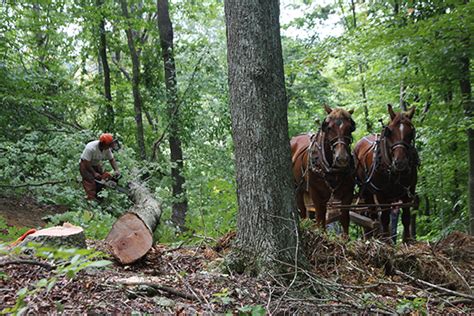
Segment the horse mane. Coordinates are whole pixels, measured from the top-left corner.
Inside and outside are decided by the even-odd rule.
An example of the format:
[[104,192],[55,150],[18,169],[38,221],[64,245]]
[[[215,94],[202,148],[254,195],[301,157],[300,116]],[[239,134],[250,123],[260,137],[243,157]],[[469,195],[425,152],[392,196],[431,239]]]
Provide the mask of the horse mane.
[[335,119],[349,119],[351,118],[351,114],[346,110],[341,108],[334,108],[328,116],[328,118]]

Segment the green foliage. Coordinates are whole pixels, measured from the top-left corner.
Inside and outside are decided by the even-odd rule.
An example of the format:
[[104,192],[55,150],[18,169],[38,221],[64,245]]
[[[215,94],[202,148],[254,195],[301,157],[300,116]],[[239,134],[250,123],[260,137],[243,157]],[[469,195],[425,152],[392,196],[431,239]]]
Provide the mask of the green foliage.
[[427,299],[425,298],[418,297],[412,300],[408,299],[403,299],[398,302],[396,311],[400,314],[416,313],[422,315],[427,315],[427,307],[426,309]]
[[[170,12],[174,30],[174,51],[177,70],[179,117],[179,135],[183,144],[185,185],[189,208],[186,220],[187,234],[178,234],[170,221],[172,203],[181,197],[173,197],[169,146],[167,142],[168,127],[173,117],[168,110],[160,43],[155,15],[156,1],[127,0],[131,19],[126,20],[117,1],[104,0],[99,7],[96,0],[69,2],[52,0],[15,2],[4,6],[0,15],[0,101],[0,127],[4,132],[0,134],[0,185],[36,184],[49,181],[65,183],[8,189],[9,194],[32,194],[42,203],[67,205],[71,211],[63,216],[53,217],[53,223],[68,221],[85,227],[88,238],[103,238],[115,218],[131,206],[126,197],[113,191],[103,191],[105,202],[99,206],[86,204],[80,183],[77,164],[84,145],[109,126],[103,84],[103,67],[99,61],[99,24],[104,21],[108,60],[111,72],[112,105],[115,113],[113,131],[124,146],[116,155],[126,184],[134,167],[148,175],[147,185],[163,206],[162,222],[154,238],[164,241],[188,240],[195,235],[216,237],[236,227],[237,204],[232,151],[231,123],[228,105],[226,45],[223,2],[210,0],[198,1],[170,1]],[[465,132],[474,122],[466,117],[460,104],[460,57],[473,58],[474,49],[465,35],[474,33],[474,4],[455,1],[422,3],[401,1],[398,6],[384,1],[357,2],[354,16],[347,2],[320,7],[315,1],[305,0],[287,5],[305,13],[282,28],[304,30],[307,36],[287,36],[282,38],[288,104],[289,136],[316,130],[325,114],[321,104],[355,109],[356,141],[368,133],[367,121],[374,126],[374,132],[380,131],[379,118],[387,123],[386,103],[399,103],[401,84],[405,91],[404,100],[416,107],[417,144],[422,162],[419,172],[418,193],[422,202],[418,211],[418,232],[423,239],[431,239],[455,229],[466,230],[468,164]],[[130,78],[132,65],[124,30],[130,26],[137,36],[134,40],[139,51],[144,130],[147,152],[160,137],[154,162],[137,160],[136,124]],[[345,31],[342,36],[322,38],[316,33],[320,25],[335,13],[341,16]]]
[[[24,313],[28,310],[27,299],[42,291],[50,292],[56,284],[62,278],[72,279],[81,271],[92,268],[97,269],[104,268],[112,263],[111,261],[102,259],[105,255],[92,249],[58,248],[54,248],[44,247],[30,242],[28,245],[12,250],[16,254],[24,252],[32,253],[36,257],[45,261],[54,266],[54,270],[52,271],[51,275],[46,278],[41,279],[31,286],[22,288],[17,293],[16,305],[10,308],[6,308],[1,311],[2,314],[20,314]],[[0,253],[8,253],[0,243]]]
[[12,226],[8,225],[4,217],[0,216],[0,242],[10,242],[15,240],[25,233],[28,229],[27,227],[20,227]]
[[262,316],[266,315],[266,311],[264,307],[260,305],[256,305],[248,306],[250,305],[246,305],[238,309],[240,315]]

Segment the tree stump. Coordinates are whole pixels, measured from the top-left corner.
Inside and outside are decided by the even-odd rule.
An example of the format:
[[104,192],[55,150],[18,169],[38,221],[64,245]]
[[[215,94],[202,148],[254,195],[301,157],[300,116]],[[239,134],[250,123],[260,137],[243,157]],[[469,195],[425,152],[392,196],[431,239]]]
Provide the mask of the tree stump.
[[150,249],[153,243],[153,233],[158,225],[161,215],[161,208],[159,202],[154,199],[148,189],[142,184],[138,182],[133,182],[129,185],[130,189],[130,195],[135,203],[135,205],[117,220],[105,240],[108,246],[109,252],[122,264],[131,264],[144,256]]
[[73,248],[86,248],[85,236],[82,228],[68,223],[64,223],[63,226],[56,226],[44,229],[39,230],[32,234],[26,236],[21,245],[25,245],[29,242],[37,243],[49,247],[53,246]]

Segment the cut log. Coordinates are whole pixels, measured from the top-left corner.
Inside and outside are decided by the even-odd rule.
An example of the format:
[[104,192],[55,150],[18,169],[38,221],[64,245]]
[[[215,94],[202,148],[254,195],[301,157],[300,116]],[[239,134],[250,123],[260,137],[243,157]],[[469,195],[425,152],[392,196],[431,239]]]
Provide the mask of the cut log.
[[362,215],[355,212],[350,211],[350,220],[355,223],[363,227],[378,231],[380,230],[380,224],[378,221],[374,220]]
[[117,220],[105,240],[108,246],[110,254],[122,264],[130,264],[142,258],[151,249],[153,242],[153,233],[158,225],[161,215],[161,208],[159,202],[154,199],[148,189],[142,184],[138,182],[133,182],[129,185],[130,189],[130,195],[135,203],[135,205]]
[[20,245],[25,245],[29,242],[34,242],[46,246],[53,246],[73,248],[86,248],[86,244],[84,232],[81,227],[75,226],[69,223],[64,223],[63,226],[56,226],[44,229],[39,230],[34,233],[27,236]]

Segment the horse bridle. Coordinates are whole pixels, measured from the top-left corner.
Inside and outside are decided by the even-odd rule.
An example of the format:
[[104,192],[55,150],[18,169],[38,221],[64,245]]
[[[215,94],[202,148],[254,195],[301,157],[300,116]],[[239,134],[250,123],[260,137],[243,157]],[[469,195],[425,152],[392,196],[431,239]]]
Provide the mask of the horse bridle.
[[[337,136],[328,141],[330,145],[332,151],[334,152],[334,148],[339,144],[343,144],[348,152],[350,153],[350,144],[352,143],[353,139],[351,136]],[[346,139],[347,141],[347,142],[345,141]]]
[[[389,126],[385,126],[382,131],[382,132],[380,140],[381,145],[383,142],[382,155],[383,159],[387,165],[391,165],[390,164],[392,160],[394,150],[398,148],[404,148],[406,151],[408,158],[409,160],[410,158],[410,149],[414,148],[414,146],[410,141],[410,143],[403,140],[400,140],[390,145],[389,149],[389,153],[387,152],[386,151],[388,146],[387,137],[385,132],[388,127]],[[410,126],[412,127],[413,133],[415,133],[415,131],[413,126],[410,122]],[[415,135],[414,134],[413,141],[415,137]]]

